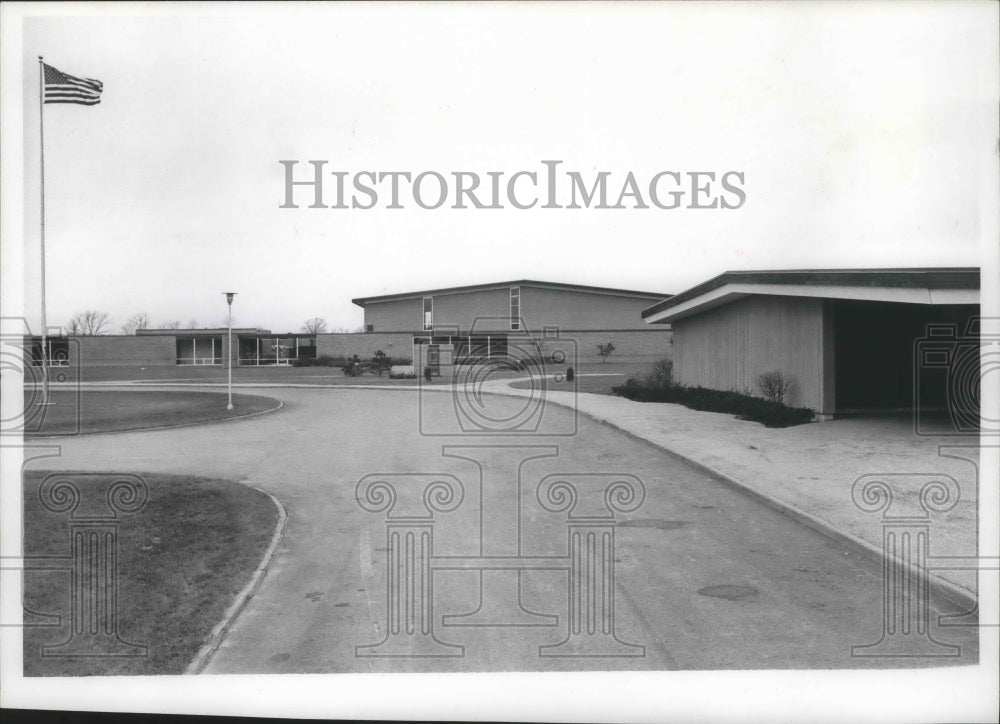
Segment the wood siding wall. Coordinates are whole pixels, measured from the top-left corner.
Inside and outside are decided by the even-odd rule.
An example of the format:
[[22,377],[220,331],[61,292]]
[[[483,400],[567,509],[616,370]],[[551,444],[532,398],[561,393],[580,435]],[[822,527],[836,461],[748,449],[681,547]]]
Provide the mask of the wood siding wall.
[[[794,386],[786,404],[811,408],[819,413],[833,414],[832,341],[827,326],[829,315],[820,299],[767,296],[752,296],[691,317],[674,321],[674,377],[683,384],[717,389],[756,390],[756,377],[763,372],[777,369],[793,378]],[[829,373],[824,376],[824,361]]]

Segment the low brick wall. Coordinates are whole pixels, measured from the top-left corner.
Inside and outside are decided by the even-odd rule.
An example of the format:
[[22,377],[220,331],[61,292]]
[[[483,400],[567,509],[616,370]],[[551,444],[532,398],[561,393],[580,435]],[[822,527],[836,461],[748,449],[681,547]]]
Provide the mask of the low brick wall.
[[[649,330],[562,332],[558,340],[542,340],[543,350],[548,354],[561,347],[570,355],[575,355],[579,362],[591,363],[600,361],[596,345],[611,342],[616,348],[607,361],[626,363],[651,363],[671,356],[672,349],[671,344],[672,333],[670,329],[653,328]],[[334,333],[317,335],[317,355],[328,355],[334,357],[347,357],[355,354],[364,359],[369,358],[379,349],[395,359],[412,359],[412,333],[405,332],[369,333]],[[517,340],[516,334],[511,334],[510,340],[512,344]]]
[[130,365],[153,366],[176,366],[176,344],[174,336],[134,336],[102,335],[100,336],[83,336],[70,338],[70,358],[78,354],[79,366],[113,366]]
[[[629,363],[650,363],[672,356],[671,330],[641,330],[590,332],[563,332],[558,340],[543,340],[542,345],[547,355],[558,349],[564,349],[570,356],[575,355],[578,362],[599,362],[597,345],[611,342],[616,348],[607,361]],[[102,335],[70,338],[71,356],[77,356],[81,366],[112,366],[129,365],[152,366],[176,366],[176,341],[173,335],[124,336]],[[363,359],[370,359],[378,349],[397,360],[412,360],[412,333],[407,332],[375,333],[329,333],[316,336],[317,355],[328,355],[334,357],[348,357],[356,354]]]
[[673,333],[668,329],[652,329],[654,330],[590,332],[562,332],[559,340],[543,340],[542,347],[547,356],[557,349],[564,349],[567,354],[575,354],[579,362],[587,363],[600,362],[597,346],[610,342],[615,349],[608,358],[608,362],[629,363],[652,363],[672,356],[671,338]]
[[317,356],[328,355],[334,357],[348,357],[356,355],[363,359],[371,358],[378,349],[394,359],[404,359],[408,360],[412,358],[412,334],[408,333],[329,333],[316,335]]

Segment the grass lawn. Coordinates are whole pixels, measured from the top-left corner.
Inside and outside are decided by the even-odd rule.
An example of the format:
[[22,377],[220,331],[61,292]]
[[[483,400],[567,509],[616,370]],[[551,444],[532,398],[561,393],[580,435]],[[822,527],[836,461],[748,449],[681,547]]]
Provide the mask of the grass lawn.
[[[605,364],[597,363],[582,364],[575,371],[577,388],[577,392],[612,395],[611,387],[622,385],[629,376],[645,374],[651,365],[641,364],[615,363],[610,362]],[[532,385],[527,381],[511,383],[511,387],[522,389],[528,389]],[[554,384],[550,389],[559,390],[563,388],[564,384]],[[565,374],[565,369],[558,369],[559,374]]]
[[41,395],[36,391],[25,391],[26,414],[25,431],[26,437],[130,430],[226,419],[277,408],[280,403],[269,397],[239,394],[234,395],[234,411],[226,410],[226,394],[215,392],[158,392],[141,390],[131,391],[83,391],[59,389],[51,391],[50,400],[53,404],[45,408],[35,406]]
[[[28,571],[24,573],[24,605],[31,611],[63,617],[59,627],[25,627],[24,632],[24,674],[30,676],[181,674],[257,566],[272,536],[279,515],[273,503],[263,492],[229,481],[182,476],[141,474],[149,490],[148,502],[139,512],[119,514],[117,604],[120,639],[149,647],[145,656],[72,658],[56,655],[41,656],[41,646],[58,644],[70,637],[70,570]],[[24,556],[66,556],[70,553],[69,513],[54,513],[42,506],[38,491],[48,472],[28,472],[24,481]],[[79,511],[91,500],[102,500],[114,478],[110,475],[80,475],[69,473],[58,477],[72,480],[81,490],[84,500]]]
[[[391,380],[387,375],[368,374],[358,377],[347,377],[339,367],[248,366],[233,368],[233,382],[262,384],[277,383],[332,385],[352,384],[413,385],[418,381],[414,379]],[[177,381],[186,384],[225,384],[227,378],[225,368],[208,366],[140,366],[120,366],[85,367],[78,371],[83,382],[135,381],[156,383]],[[66,368],[66,381],[75,381],[76,369]]]

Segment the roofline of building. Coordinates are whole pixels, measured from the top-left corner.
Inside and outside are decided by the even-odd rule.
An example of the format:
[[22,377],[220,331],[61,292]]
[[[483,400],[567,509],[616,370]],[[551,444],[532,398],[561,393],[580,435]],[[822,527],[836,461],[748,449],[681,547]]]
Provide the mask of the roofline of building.
[[[226,333],[231,330],[227,327],[221,327],[219,328],[172,329],[166,328],[144,328],[136,330],[136,336],[188,335],[195,334]],[[234,333],[266,333],[270,334],[272,330],[253,327],[249,328],[238,328],[234,327],[231,331]],[[115,335],[118,336],[131,336],[129,335]]]
[[936,267],[932,268],[876,268],[727,271],[645,309],[640,313],[644,320],[727,285],[738,284],[769,285],[829,286],[933,290],[937,289],[978,290],[980,286],[980,269],[976,267]]
[[522,279],[516,280],[406,292],[392,294],[355,298],[350,301],[363,308],[369,303],[373,303],[391,301],[435,295],[464,293],[494,289],[524,286],[609,294],[623,295],[656,299],[668,299],[673,295],[664,293],[624,289]]

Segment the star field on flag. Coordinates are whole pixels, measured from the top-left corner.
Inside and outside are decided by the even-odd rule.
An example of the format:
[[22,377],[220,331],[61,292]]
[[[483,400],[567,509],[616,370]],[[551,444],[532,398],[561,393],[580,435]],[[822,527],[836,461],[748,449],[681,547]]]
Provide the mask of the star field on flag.
[[84,105],[95,105],[100,103],[100,96],[104,85],[98,80],[75,77],[62,72],[52,66],[43,63],[44,73],[44,93],[43,100],[44,104],[55,103],[68,103]]

